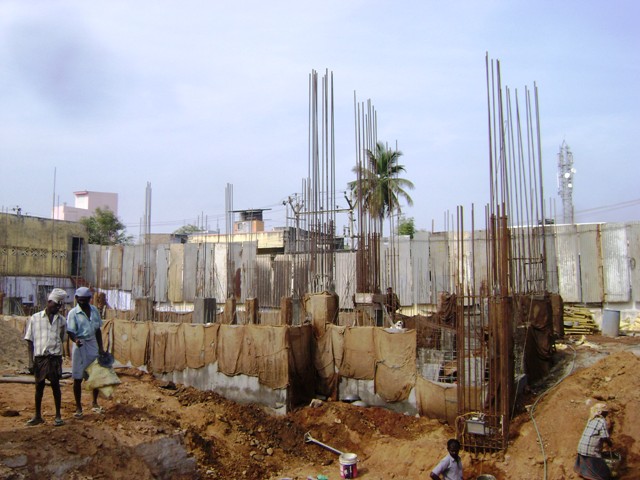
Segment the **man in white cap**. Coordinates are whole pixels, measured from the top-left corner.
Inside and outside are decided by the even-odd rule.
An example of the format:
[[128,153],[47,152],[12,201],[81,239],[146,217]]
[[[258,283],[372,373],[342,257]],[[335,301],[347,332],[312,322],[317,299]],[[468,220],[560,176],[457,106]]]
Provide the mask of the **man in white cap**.
[[[89,303],[93,295],[88,287],[81,287],[76,290],[75,297],[77,304],[67,315],[67,328],[68,336],[74,344],[72,350],[72,376],[74,380],[73,388],[76,406],[74,417],[83,418],[83,410],[81,400],[82,389],[81,385],[84,377],[86,368],[100,355],[104,353],[101,331],[102,321],[98,309]],[[92,410],[97,413],[104,412],[97,402],[99,390],[94,388]]]
[[49,294],[46,308],[30,317],[26,326],[25,339],[28,343],[30,351],[34,358],[33,366],[36,385],[35,398],[35,416],[26,422],[32,426],[44,423],[42,416],[41,408],[45,385],[45,381],[49,380],[53,395],[55,407],[55,415],[54,426],[60,426],[64,423],[61,417],[61,397],[60,380],[62,373],[63,342],[65,333],[65,318],[58,313],[67,295],[66,290],[56,288]]

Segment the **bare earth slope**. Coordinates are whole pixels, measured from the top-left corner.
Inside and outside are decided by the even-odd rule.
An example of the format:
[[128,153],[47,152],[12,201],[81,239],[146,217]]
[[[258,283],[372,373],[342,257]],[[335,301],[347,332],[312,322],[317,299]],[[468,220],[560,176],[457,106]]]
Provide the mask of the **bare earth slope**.
[[[4,382],[30,379],[15,375],[26,363],[26,349],[18,333],[0,321],[0,460],[0,478],[14,479],[29,478],[101,479],[132,478],[139,480],[155,478],[249,479],[274,480],[283,478],[304,479],[324,474],[331,480],[340,479],[338,456],[314,443],[304,443],[304,432],[310,432],[314,438],[339,450],[358,454],[358,479],[394,479],[427,478],[429,471],[445,453],[445,441],[456,434],[450,427],[430,419],[400,415],[380,408],[365,408],[334,402],[301,408],[284,417],[273,417],[255,405],[241,405],[225,400],[214,393],[166,384],[134,369],[118,369],[122,382],[110,400],[102,400],[104,415],[89,411],[89,395],[84,394],[85,418],[75,420],[71,380],[63,384],[63,427],[53,427],[53,403],[50,389],[45,390],[43,412],[46,424],[29,428],[24,423],[33,413],[34,384]],[[510,445],[506,454],[462,455],[466,479],[475,479],[480,473],[491,473],[499,479],[542,479],[546,468],[548,479],[577,478],[572,470],[577,442],[586,421],[590,402],[605,399],[613,408],[613,441],[626,460],[620,478],[640,478],[640,358],[631,351],[640,352],[640,338],[605,339],[596,335],[573,351],[569,349],[558,351],[558,367],[545,386],[536,386],[524,403],[528,406],[514,417]],[[535,424],[543,441],[544,456],[529,412],[538,395],[543,394],[533,409]],[[558,384],[554,383],[573,371]]]

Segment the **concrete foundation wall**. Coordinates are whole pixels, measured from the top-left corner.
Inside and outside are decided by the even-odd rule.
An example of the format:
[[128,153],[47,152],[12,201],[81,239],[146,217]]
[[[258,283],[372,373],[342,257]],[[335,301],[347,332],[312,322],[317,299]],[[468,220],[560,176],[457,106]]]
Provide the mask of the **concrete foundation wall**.
[[411,415],[415,415],[419,413],[415,391],[416,388],[412,389],[408,399],[404,401],[392,403],[388,403],[375,394],[375,384],[374,380],[359,380],[342,377],[339,383],[339,401],[352,395],[358,395],[363,402],[370,406],[382,407],[396,412]]
[[232,377],[218,371],[217,362],[198,369],[186,369],[156,376],[164,380],[193,387],[203,391],[213,391],[226,398],[241,404],[256,403],[269,408],[278,415],[286,415],[287,389],[272,389],[260,384],[258,378],[240,374]]

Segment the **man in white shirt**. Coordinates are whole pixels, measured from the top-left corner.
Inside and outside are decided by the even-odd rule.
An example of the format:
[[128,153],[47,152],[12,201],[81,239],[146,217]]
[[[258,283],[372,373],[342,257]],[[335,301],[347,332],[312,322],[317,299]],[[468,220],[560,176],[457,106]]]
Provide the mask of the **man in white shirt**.
[[442,459],[430,474],[430,478],[434,480],[440,480],[442,474],[442,479],[447,480],[463,480],[463,472],[462,463],[459,454],[461,443],[456,439],[449,439],[447,445],[448,455]]
[[32,426],[44,423],[41,410],[46,380],[49,380],[52,390],[55,406],[55,415],[54,426],[60,426],[64,423],[61,417],[61,397],[60,380],[62,373],[63,342],[66,328],[66,322],[64,317],[58,313],[66,297],[66,291],[56,287],[49,295],[46,308],[30,317],[28,321],[24,338],[28,343],[30,351],[33,355],[33,366],[36,385],[35,396],[35,416],[26,423]]

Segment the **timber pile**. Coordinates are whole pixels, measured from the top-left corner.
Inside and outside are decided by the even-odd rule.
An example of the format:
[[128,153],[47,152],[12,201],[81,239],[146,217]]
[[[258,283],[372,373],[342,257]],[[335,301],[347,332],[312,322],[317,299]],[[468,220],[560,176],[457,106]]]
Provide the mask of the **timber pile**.
[[565,335],[590,335],[599,332],[599,329],[594,319],[593,314],[588,308],[575,306],[569,306],[565,305],[563,311],[564,331]]

